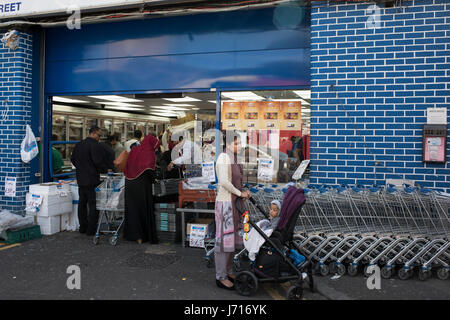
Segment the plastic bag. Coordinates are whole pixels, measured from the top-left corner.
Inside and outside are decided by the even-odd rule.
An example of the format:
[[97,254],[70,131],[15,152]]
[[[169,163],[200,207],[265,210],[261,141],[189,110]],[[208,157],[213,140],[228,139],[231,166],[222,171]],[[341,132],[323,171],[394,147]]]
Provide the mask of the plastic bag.
[[120,209],[124,208],[125,185],[125,177],[123,177],[119,182],[118,184],[114,186],[113,191],[109,198],[107,203],[106,206],[108,209]]
[[36,139],[29,125],[26,125],[26,134],[24,139],[21,144],[21,158],[23,162],[27,163],[31,161],[38,153],[38,148]]
[[32,223],[33,222],[33,218],[31,216],[31,220],[30,222],[30,217],[24,217],[20,215],[9,212],[11,211],[6,210],[2,210],[0,213],[0,232],[2,232],[11,228],[15,228],[21,226]]

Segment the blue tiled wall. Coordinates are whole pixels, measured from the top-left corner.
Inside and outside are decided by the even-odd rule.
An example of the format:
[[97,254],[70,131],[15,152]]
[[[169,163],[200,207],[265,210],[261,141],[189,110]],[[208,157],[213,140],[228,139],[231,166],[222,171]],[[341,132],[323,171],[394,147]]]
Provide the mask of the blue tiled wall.
[[[423,164],[422,159],[422,127],[426,122],[426,109],[432,107],[448,107],[450,102],[450,0],[416,0],[404,1],[401,7],[386,8],[379,4],[379,25],[366,24],[374,11],[368,9],[373,3],[354,3],[312,2],[311,35],[311,184],[385,185],[386,179],[409,179],[420,185],[450,192],[450,164]],[[450,160],[449,151],[446,160]]]
[[[32,35],[25,33],[20,33],[20,43],[19,48],[14,51],[0,43],[0,158],[0,208],[15,211],[23,210],[25,206],[25,198],[30,182],[30,164],[26,164],[21,161],[20,146],[25,134],[26,124],[31,124],[32,94],[32,49],[33,43]],[[5,177],[17,177],[16,193],[16,197],[5,197]],[[4,36],[4,31],[0,34],[0,38]]]

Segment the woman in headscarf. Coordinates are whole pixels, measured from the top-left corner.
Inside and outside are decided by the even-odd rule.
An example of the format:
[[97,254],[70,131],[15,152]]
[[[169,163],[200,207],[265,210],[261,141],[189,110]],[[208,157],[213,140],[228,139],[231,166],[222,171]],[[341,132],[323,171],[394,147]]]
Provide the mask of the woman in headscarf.
[[243,245],[241,236],[239,236],[239,231],[242,227],[241,217],[235,207],[236,198],[250,198],[250,191],[243,191],[242,177],[243,179],[243,167],[238,160],[238,155],[241,151],[241,139],[238,133],[231,131],[227,131],[226,138],[226,148],[219,156],[217,160],[216,167],[219,188],[217,193],[215,205],[215,217],[216,227],[215,250],[216,282],[218,287],[231,290],[234,289],[234,277],[232,266],[235,249]]
[[161,144],[155,136],[150,134],[145,137],[141,143],[133,147],[130,151],[124,172],[126,178],[125,183],[125,207],[124,230],[124,238],[133,241],[137,241],[139,244],[143,242],[157,243],[156,225],[154,213],[152,191],[152,186],[154,179],[154,172],[156,165],[156,156],[155,152]]

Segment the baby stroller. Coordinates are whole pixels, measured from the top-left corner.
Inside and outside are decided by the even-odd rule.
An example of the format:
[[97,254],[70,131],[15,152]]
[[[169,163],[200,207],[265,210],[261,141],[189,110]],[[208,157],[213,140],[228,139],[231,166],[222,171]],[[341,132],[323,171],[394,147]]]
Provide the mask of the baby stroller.
[[[292,285],[287,293],[288,300],[301,300],[303,295],[303,289],[305,280],[307,281],[312,292],[316,291],[312,273],[312,262],[305,259],[302,263],[297,264],[291,252],[300,252],[300,248],[293,240],[293,236],[295,225],[302,207],[306,200],[302,189],[298,189],[292,186],[286,192],[285,199],[289,197],[289,201],[283,201],[283,204],[280,215],[280,221],[277,228],[269,238],[247,215],[248,223],[266,240],[260,248],[254,263],[250,265],[248,270],[242,271],[236,274],[234,285],[237,292],[242,295],[249,296],[256,293],[259,283],[273,282],[280,283],[291,281]],[[268,214],[259,206],[252,197],[248,200],[263,214],[268,218]],[[236,205],[238,212],[245,215],[242,205],[237,200]],[[302,274],[306,272],[307,278],[305,279]]]

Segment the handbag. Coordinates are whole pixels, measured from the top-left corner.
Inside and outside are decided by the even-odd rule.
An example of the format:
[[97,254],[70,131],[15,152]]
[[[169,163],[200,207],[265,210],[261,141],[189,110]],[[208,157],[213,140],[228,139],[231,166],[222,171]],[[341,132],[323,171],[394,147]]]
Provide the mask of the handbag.
[[114,161],[113,163],[117,169],[121,172],[125,169],[129,153],[125,150],[124,149]]

